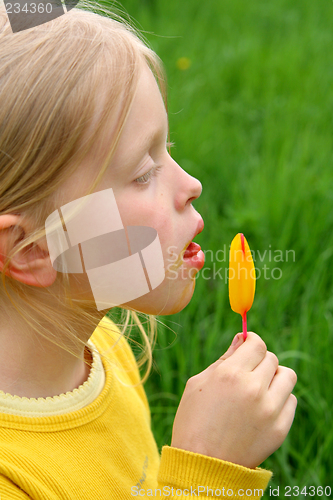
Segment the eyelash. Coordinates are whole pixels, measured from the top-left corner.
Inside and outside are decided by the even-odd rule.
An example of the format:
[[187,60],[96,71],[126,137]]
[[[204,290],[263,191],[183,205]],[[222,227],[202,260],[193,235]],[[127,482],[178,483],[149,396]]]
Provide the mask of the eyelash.
[[[158,171],[162,168],[161,164],[160,166],[156,166],[154,167],[145,174],[142,176],[134,180],[136,182],[141,185],[145,185],[150,183],[150,179],[154,176],[157,175]],[[143,183],[142,181],[143,179]]]
[[[140,177],[136,179],[135,178],[135,182],[141,185],[148,185],[150,182],[151,178],[158,174],[159,171],[162,167],[162,165],[158,165],[160,166],[156,166],[149,170],[147,173]],[[167,145],[165,146],[170,148],[175,144],[169,142],[165,144]]]

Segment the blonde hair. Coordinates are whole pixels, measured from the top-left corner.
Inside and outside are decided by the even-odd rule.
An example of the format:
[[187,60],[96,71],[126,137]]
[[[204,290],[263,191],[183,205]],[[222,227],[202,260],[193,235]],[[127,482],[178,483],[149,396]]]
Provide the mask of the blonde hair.
[[[29,287],[10,277],[5,278],[5,273],[13,256],[45,235],[45,219],[57,208],[53,196],[65,180],[73,174],[89,151],[115,110],[121,99],[123,104],[112,143],[96,179],[86,194],[92,193],[102,177],[114,153],[132,102],[138,78],[139,65],[143,59],[154,73],[166,105],[165,78],[162,65],[157,55],[150,49],[140,33],[121,17],[105,8],[94,8],[84,0],[78,6],[62,16],[42,25],[13,34],[4,7],[0,6],[0,198],[0,214],[16,214],[32,218],[36,226],[8,257],[3,270],[0,291],[0,299],[7,297],[18,312],[37,333],[76,356],[78,345],[88,345],[79,338],[80,325],[95,324],[105,315],[105,311],[97,312],[95,304],[83,304],[70,297],[68,275],[61,274],[60,282],[65,298],[65,313],[59,318],[57,312],[59,299],[55,296],[54,305],[46,306],[38,299],[51,293],[47,288]],[[145,315],[149,324],[148,335],[136,311],[121,309],[122,336],[132,323],[138,326],[144,342],[143,354],[137,360],[140,368],[147,361],[147,370],[141,382],[147,380],[152,364],[152,351],[155,341],[157,321],[155,316]],[[86,139],[86,133],[92,121],[98,96],[101,88],[105,90],[105,104],[99,121]],[[37,316],[65,332],[66,345],[60,344],[47,328],[43,327],[43,321],[36,320]],[[16,305],[14,298],[20,298],[20,307]]]

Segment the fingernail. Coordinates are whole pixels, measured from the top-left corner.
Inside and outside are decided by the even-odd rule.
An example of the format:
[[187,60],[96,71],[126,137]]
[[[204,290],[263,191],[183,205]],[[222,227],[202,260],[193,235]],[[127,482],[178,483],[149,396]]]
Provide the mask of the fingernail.
[[234,346],[238,343],[239,339],[239,334],[236,334],[236,335],[233,340],[231,345]]

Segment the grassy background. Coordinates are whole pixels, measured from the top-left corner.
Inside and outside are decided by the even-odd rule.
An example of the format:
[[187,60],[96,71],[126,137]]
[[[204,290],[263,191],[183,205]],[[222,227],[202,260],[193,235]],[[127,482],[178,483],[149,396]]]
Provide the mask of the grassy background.
[[[261,465],[274,471],[271,487],[279,486],[282,499],[285,486],[333,486],[333,370],[332,366],[333,342],[333,187],[332,164],[333,125],[332,2],[327,0],[298,0],[290,1],[200,0],[124,0],[122,5],[139,24],[153,48],[164,61],[168,77],[169,117],[174,158],[183,168],[202,182],[204,192],[193,204],[205,220],[205,230],[195,239],[206,253],[205,278],[199,273],[193,300],[180,314],[159,318],[167,326],[160,326],[157,345],[154,352],[155,368],[145,386],[151,406],[153,430],[159,447],[170,443],[173,419],[188,377],[202,371],[225,352],[234,336],[241,328],[241,317],[231,312],[224,273],[227,266],[228,250],[224,261],[212,257],[220,249],[227,248],[236,233],[243,231],[256,257],[267,251],[265,259],[255,261],[256,268],[261,270],[265,264],[267,280],[262,276],[258,279],[255,300],[248,317],[248,327],[264,339],[269,349],[277,354],[281,363],[294,369],[299,376],[294,392],[298,399],[295,421],[285,443]],[[187,57],[191,65],[186,69],[179,69],[179,58]],[[273,261],[276,255],[282,255],[283,261]],[[214,274],[214,270],[222,269],[221,276]]]

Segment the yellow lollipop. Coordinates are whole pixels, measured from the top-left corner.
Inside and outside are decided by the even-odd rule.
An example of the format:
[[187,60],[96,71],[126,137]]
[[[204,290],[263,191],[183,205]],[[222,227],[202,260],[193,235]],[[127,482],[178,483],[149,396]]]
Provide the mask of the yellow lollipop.
[[255,284],[256,278],[254,265],[250,249],[246,239],[242,233],[238,233],[233,240],[230,247],[229,258],[229,298],[232,311],[239,313],[242,317],[243,329],[243,336],[245,341],[247,335],[247,319],[246,315],[253,303],[255,291]]

